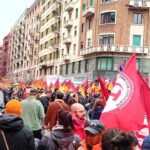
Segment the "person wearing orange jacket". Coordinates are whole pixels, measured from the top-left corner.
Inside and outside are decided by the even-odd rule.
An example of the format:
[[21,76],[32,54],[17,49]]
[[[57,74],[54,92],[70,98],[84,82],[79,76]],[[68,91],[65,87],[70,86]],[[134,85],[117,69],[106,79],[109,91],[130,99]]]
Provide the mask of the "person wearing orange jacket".
[[81,142],[81,146],[77,149],[80,150],[101,150],[101,137],[102,133],[104,130],[104,125],[98,120],[90,120],[89,124],[88,125],[85,129],[86,139]]

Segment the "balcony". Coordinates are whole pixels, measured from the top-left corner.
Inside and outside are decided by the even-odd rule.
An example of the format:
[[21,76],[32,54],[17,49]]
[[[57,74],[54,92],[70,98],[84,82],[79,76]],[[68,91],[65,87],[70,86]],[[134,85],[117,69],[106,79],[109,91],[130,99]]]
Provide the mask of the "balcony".
[[62,60],[65,61],[69,61],[70,59],[70,55],[68,54],[66,54],[62,56]]
[[70,19],[64,22],[64,28],[71,28],[73,24],[73,21]]
[[93,6],[89,6],[86,10],[83,11],[82,16],[85,17],[89,17],[93,15],[94,15],[95,11],[95,8]]
[[44,62],[40,62],[39,65],[41,67],[46,67],[47,65],[47,61],[42,61]]
[[104,53],[108,52],[109,54],[109,52],[124,53],[132,53],[134,52],[140,54],[148,54],[149,48],[147,47],[139,47],[127,46],[121,45],[119,46],[115,45],[117,46],[111,45],[104,45],[100,46],[95,46],[83,49],[80,50],[80,55],[85,56],[83,55],[88,55],[94,53],[106,52]]
[[131,9],[149,9],[150,7],[150,1],[148,0],[129,0],[128,3],[128,8]]
[[69,36],[63,39],[63,44],[71,44],[72,40],[70,34]]
[[70,3],[66,4],[65,9],[65,11],[69,11],[68,12],[72,10],[73,10],[74,6],[72,2],[68,2]]
[[51,47],[53,47],[53,49],[59,49],[59,44],[55,44]]
[[51,60],[47,61],[47,66],[53,66],[54,64],[54,60]]

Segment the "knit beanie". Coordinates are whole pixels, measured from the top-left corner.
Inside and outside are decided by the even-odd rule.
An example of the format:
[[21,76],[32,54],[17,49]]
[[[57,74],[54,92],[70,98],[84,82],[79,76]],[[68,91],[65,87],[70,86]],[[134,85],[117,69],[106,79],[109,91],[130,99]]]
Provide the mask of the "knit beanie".
[[22,106],[21,102],[15,99],[13,99],[9,101],[8,102],[6,105],[5,113],[10,114],[12,114],[20,116],[22,115]]
[[150,135],[146,136],[142,144],[142,150],[150,150]]

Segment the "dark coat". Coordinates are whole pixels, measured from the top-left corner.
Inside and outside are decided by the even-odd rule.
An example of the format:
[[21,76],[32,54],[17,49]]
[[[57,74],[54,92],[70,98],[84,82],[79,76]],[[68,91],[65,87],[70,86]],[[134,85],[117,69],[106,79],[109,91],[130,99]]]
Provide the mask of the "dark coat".
[[143,142],[142,145],[142,150],[150,150],[150,135],[146,136],[146,137]]
[[69,130],[68,131],[65,129],[54,129],[49,135],[45,135],[40,142],[38,146],[37,150],[77,150],[77,149],[80,145],[81,140],[80,137]]
[[[31,131],[24,127],[24,125],[23,121],[20,117],[13,115],[9,115],[5,114],[0,117],[0,130],[3,130],[5,134],[8,145],[10,150],[35,150],[35,146],[33,133]],[[6,150],[6,149],[1,132],[0,134],[0,150]]]
[[46,113],[49,105],[49,101],[47,97],[46,96],[42,96],[41,98],[40,96],[40,100],[44,108],[44,111],[46,115]]

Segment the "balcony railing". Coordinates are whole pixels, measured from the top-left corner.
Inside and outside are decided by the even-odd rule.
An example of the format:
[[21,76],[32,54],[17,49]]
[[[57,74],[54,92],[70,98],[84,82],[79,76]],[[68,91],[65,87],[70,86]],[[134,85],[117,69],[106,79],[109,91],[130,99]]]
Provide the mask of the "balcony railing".
[[121,46],[107,45],[104,45],[100,46],[95,46],[83,49],[80,50],[80,55],[86,55],[94,53],[105,52],[114,52],[118,53],[116,52],[121,53],[133,53],[133,52],[141,54],[148,54],[149,48],[150,47],[144,47],[128,46]]
[[69,11],[73,10],[74,6],[72,2],[68,2],[65,7],[66,12],[67,11]]
[[64,28],[71,28],[73,24],[73,21],[70,19],[64,22]]
[[43,67],[47,66],[47,61],[46,60],[44,61],[39,63],[40,68],[41,67]]
[[129,8],[134,9],[134,8],[145,9],[149,9],[150,7],[150,1],[148,0],[129,0],[128,4]]
[[64,44],[71,44],[72,40],[70,34],[69,36],[64,38],[63,41]]
[[66,54],[62,56],[62,60],[65,61],[69,61],[71,59],[69,54]]
[[53,60],[48,60],[47,62],[47,66],[53,66],[54,64],[54,60],[52,59]]
[[82,16],[86,17],[90,17],[90,16],[94,15],[95,11],[95,8],[93,6],[89,6],[86,10],[83,11]]

